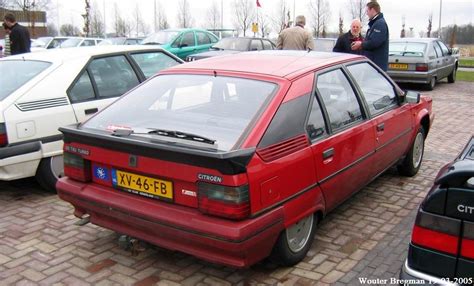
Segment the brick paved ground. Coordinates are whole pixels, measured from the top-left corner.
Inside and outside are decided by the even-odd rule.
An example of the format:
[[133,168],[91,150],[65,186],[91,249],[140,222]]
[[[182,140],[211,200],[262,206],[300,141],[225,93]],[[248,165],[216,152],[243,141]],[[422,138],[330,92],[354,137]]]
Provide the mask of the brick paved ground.
[[81,227],[74,225],[77,220],[72,214],[72,208],[54,195],[43,192],[32,179],[9,182],[0,182],[0,285],[213,285],[253,285],[257,284],[302,285],[360,285],[359,278],[385,278],[398,277],[398,272],[406,256],[407,245],[417,207],[429,188],[435,175],[441,166],[454,158],[474,132],[474,84],[459,82],[453,85],[441,83],[429,94],[433,97],[436,120],[427,141],[424,162],[419,174],[413,178],[399,177],[394,170],[390,170],[327,216],[318,228],[313,246],[304,261],[292,268],[278,267],[266,261],[258,264],[247,270],[237,270],[212,264],[178,252],[147,246],[144,251],[134,256],[128,251],[122,250],[117,243],[118,235],[111,231],[89,224]]

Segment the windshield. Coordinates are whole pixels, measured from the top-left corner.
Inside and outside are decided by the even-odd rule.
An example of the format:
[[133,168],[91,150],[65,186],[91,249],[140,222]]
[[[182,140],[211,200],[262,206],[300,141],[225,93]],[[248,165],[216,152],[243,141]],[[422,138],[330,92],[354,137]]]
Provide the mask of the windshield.
[[[202,75],[162,75],[152,79],[118,100],[99,114],[82,125],[83,127],[109,131],[111,132],[119,127],[143,134],[155,130],[164,130],[188,133],[215,141],[213,148],[219,150],[228,151],[238,146],[245,132],[251,128],[259,113],[274,93],[278,85],[272,83],[240,78]],[[145,135],[155,139],[178,142],[176,139],[157,135]]]
[[214,45],[211,48],[223,50],[247,51],[249,46],[249,41],[248,39],[236,38],[224,38]]
[[67,39],[67,40],[61,43],[60,47],[63,48],[76,47],[81,43],[82,39],[76,38],[70,38],[72,39]]
[[392,56],[403,56],[418,57],[422,57],[424,54],[426,47],[426,43],[404,42],[390,42],[389,47],[389,55]]
[[46,48],[46,44],[50,42],[52,38],[53,37],[39,37],[36,41],[32,41],[31,46],[31,47]]
[[167,44],[171,42],[177,35],[180,31],[161,31],[156,33],[155,33],[146,38],[142,41],[142,44]]
[[52,63],[46,62],[34,61],[12,60],[8,60],[4,61],[0,61],[0,101],[6,98],[10,94],[32,79],[37,75],[47,68]]

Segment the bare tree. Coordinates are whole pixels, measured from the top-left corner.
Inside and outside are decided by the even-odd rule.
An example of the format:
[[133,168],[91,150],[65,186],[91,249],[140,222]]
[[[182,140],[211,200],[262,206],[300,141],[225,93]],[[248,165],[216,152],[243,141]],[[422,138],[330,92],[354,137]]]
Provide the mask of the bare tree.
[[24,11],[27,16],[27,21],[32,24],[31,25],[31,31],[32,37],[35,37],[35,30],[36,16],[35,11],[42,11],[47,10],[50,4],[50,0],[12,0],[10,1],[6,1],[8,4],[8,2],[12,2],[13,3],[12,7],[14,8],[16,7]]
[[273,18],[273,28],[279,33],[284,29],[289,26],[289,20],[290,22],[289,16],[287,19],[287,15],[289,15],[289,9],[286,0],[279,0],[278,4],[275,6],[277,7]]
[[452,48],[455,46],[456,42],[457,26],[455,23],[452,29],[452,31],[450,35],[449,42],[449,47]]
[[432,26],[432,22],[433,14],[431,13],[428,18],[427,36],[429,38],[431,35]]
[[96,36],[104,36],[105,34],[105,24],[102,18],[102,15],[97,7],[96,1],[92,3],[90,14],[90,31],[91,35]]
[[80,32],[79,28],[78,28],[71,24],[63,24],[65,25],[61,25],[60,30],[61,35],[68,36],[78,36]]
[[48,23],[47,26],[47,36],[53,36],[51,37],[58,36],[58,32],[56,24],[52,23]]
[[270,25],[271,20],[270,20],[269,16],[265,15],[259,15],[258,20],[260,30],[263,38],[267,35],[269,34],[270,30],[271,30]]
[[136,37],[140,36],[141,35],[145,35],[149,32],[148,27],[144,20],[143,19],[140,9],[139,4],[137,3],[134,11],[135,33]]
[[192,26],[193,24],[193,20],[191,15],[191,11],[188,3],[187,0],[179,0],[178,5],[178,16],[177,14],[178,22],[178,26],[182,28],[187,28]]
[[340,11],[339,16],[339,35],[345,34],[344,33],[344,25],[342,13]]
[[350,4],[351,14],[352,19],[360,19],[362,28],[367,22],[368,18],[366,12],[366,6],[367,0],[349,0]]
[[0,8],[7,8],[9,7],[11,3],[10,2],[12,1],[6,0],[0,0]]
[[170,28],[169,27],[169,24],[167,20],[166,14],[164,11],[164,9],[160,1],[156,1],[155,12],[155,26],[154,28],[155,32],[159,30],[166,29]]
[[329,22],[330,13],[329,6],[328,2],[325,0],[310,0],[308,7],[309,9],[313,29],[313,33],[315,37],[320,37],[322,33],[324,26],[325,23]]
[[122,16],[118,7],[117,3],[114,3],[114,28],[116,36],[130,36],[131,30],[132,30],[131,26]]
[[255,18],[255,8],[254,6],[255,2],[250,0],[234,0],[232,5],[234,9],[234,26],[239,30],[243,31],[243,36],[246,36],[246,32],[250,27],[252,22]]
[[218,3],[214,0],[209,8],[208,7],[207,14],[207,19],[206,24],[208,28],[216,29],[220,27],[220,19],[221,15]]

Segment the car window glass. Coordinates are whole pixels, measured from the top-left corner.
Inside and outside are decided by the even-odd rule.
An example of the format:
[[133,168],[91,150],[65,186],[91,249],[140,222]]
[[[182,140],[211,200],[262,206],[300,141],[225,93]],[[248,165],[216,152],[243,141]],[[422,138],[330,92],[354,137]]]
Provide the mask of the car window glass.
[[316,86],[323,101],[327,111],[332,129],[339,129],[358,121],[362,121],[362,114],[360,105],[350,84],[343,72],[340,69],[317,75],[317,82]]
[[194,32],[189,32],[185,34],[184,34],[182,38],[181,39],[181,46],[184,47],[190,47],[195,46]]
[[428,51],[428,57],[432,59],[432,58],[436,58],[436,53],[434,49],[434,46],[429,46]]
[[435,43],[434,41],[433,46],[437,55],[437,57],[442,57],[442,53],[441,49],[436,41]]
[[306,129],[310,138],[310,139],[314,139],[326,134],[326,130],[324,118],[321,109],[320,105],[317,98],[313,98],[313,101]]
[[214,34],[210,33],[208,34],[211,40],[211,43],[217,43],[219,40]]
[[[0,102],[10,94],[32,79],[51,65],[50,62],[35,61],[25,60],[9,60],[7,61],[0,61]],[[2,72],[7,71],[9,72]]]
[[395,91],[393,87],[390,83],[381,73],[368,63],[357,64],[348,66],[348,68],[362,92],[363,95],[368,105],[370,113],[373,115],[379,114],[397,105],[397,100]]
[[442,42],[438,41],[437,43],[438,43],[442,51],[443,56],[447,56],[449,53],[449,51],[445,44]]
[[131,55],[138,65],[142,71],[146,78],[148,78],[155,74],[159,71],[166,68],[179,64],[175,59],[161,52],[150,52],[148,53],[139,53]]
[[251,43],[250,48],[251,52],[253,50],[262,50],[263,48],[261,40],[252,40]]
[[93,46],[95,45],[95,41],[93,40],[84,40],[81,44],[80,46]]
[[93,60],[89,67],[97,86],[99,98],[114,97],[119,96],[139,84],[139,80],[125,56],[120,56],[115,56],[97,59]]
[[263,42],[263,46],[265,50],[269,50],[273,49],[273,47],[270,41],[266,40],[262,40]]
[[80,77],[74,84],[74,85],[69,92],[69,96],[70,100],[72,103],[84,101],[89,100],[95,98],[95,96],[92,84],[88,73],[86,69]]
[[203,32],[196,32],[197,40],[197,45],[202,45],[211,44],[211,40],[207,34]]

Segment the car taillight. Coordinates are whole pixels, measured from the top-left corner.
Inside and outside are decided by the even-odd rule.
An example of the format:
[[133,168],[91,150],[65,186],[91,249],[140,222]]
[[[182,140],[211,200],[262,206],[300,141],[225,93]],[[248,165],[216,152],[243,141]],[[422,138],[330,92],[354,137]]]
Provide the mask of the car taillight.
[[74,154],[68,152],[64,152],[64,172],[65,176],[78,181],[87,182],[91,180],[91,166],[90,161],[83,159],[80,155]]
[[428,64],[424,63],[417,63],[416,66],[416,71],[424,72],[428,71]]
[[203,213],[237,220],[246,218],[250,212],[249,194],[248,185],[245,185],[237,187],[232,187],[200,182],[198,183],[199,210]]
[[463,234],[463,238],[461,244],[461,256],[474,260],[474,223],[470,222],[464,221]]
[[8,141],[6,129],[5,123],[0,123],[0,147],[4,147],[4,146],[8,145]]
[[412,244],[422,247],[454,255],[457,255],[459,243],[459,237],[461,226],[461,221],[459,220],[426,212],[420,209],[418,213],[412,235]]

